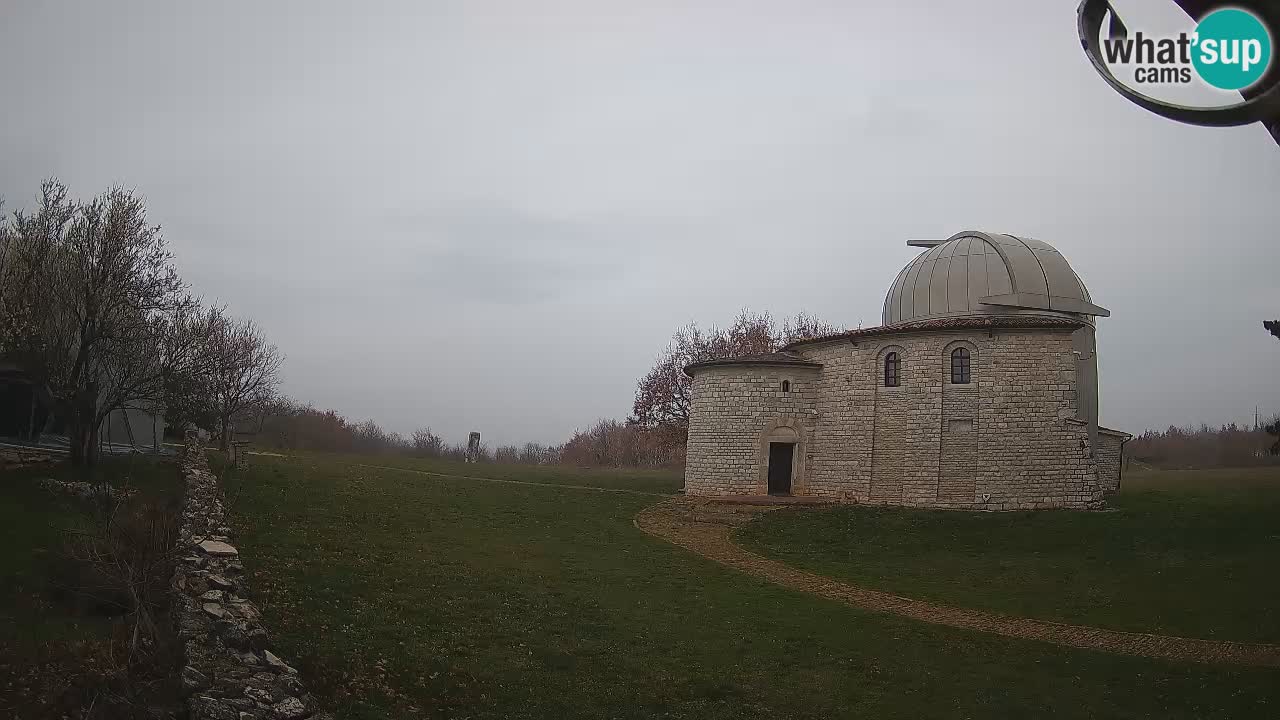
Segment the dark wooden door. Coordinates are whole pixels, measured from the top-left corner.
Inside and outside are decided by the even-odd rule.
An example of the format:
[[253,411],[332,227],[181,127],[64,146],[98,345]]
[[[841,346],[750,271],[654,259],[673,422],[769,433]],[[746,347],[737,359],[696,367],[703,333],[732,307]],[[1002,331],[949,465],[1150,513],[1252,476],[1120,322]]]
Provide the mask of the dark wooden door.
[[792,471],[794,443],[781,443],[776,442],[770,443],[769,452],[768,481],[768,494],[777,494],[790,495],[792,487]]

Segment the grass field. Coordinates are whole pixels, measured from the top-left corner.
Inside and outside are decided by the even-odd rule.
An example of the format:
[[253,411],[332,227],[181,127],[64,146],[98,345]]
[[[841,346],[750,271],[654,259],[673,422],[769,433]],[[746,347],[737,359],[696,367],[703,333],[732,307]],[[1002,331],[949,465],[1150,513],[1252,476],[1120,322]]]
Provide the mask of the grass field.
[[1280,468],[1136,473],[1125,478],[1125,492],[1109,503],[1112,512],[964,513],[850,506],[817,512],[785,510],[771,513],[737,532],[739,542],[752,550],[820,574],[913,597],[1031,617],[1120,629],[1226,640],[1280,642],[1280,571]]
[[[385,459],[256,456],[250,469],[225,478],[243,555],[277,643],[341,718],[446,717],[527,718],[1110,717],[1210,718],[1274,717],[1280,702],[1280,671],[1170,664],[955,631],[865,612],[764,584],[642,534],[631,524],[636,511],[657,499],[641,495],[460,479],[358,466],[388,464]],[[677,475],[610,473],[477,465],[455,466],[400,460],[418,470],[542,483],[656,489],[679,487]]]
[[[351,464],[401,468],[463,477],[481,475],[487,478],[550,484],[560,484],[667,494],[676,493],[684,486],[681,472],[628,468],[606,469],[592,469],[561,466],[539,466],[496,464],[477,465],[445,460],[425,460],[393,456],[373,458],[357,456],[340,456],[340,461]],[[316,460],[327,456],[315,455]]]
[[[118,692],[121,680],[105,678],[118,670],[111,649],[112,637],[126,630],[124,618],[91,606],[79,592],[74,566],[62,554],[69,532],[85,531],[91,526],[90,507],[86,501],[54,494],[38,485],[40,479],[83,480],[81,472],[64,464],[29,467],[0,473],[0,647],[0,717],[28,718],[59,717],[65,712],[78,713],[106,688]],[[176,464],[137,457],[104,459],[92,478],[138,489],[134,501],[158,502],[176,509],[182,491]],[[108,703],[98,702],[99,718]]]

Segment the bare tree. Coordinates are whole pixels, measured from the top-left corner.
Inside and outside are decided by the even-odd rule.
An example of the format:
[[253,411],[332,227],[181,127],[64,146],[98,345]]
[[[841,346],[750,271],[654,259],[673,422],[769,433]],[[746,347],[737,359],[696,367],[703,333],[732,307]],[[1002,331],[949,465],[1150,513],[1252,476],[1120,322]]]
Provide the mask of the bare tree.
[[199,307],[186,293],[158,227],[147,225],[144,201],[130,191],[116,187],[83,204],[70,201],[66,187],[52,180],[42,184],[39,208],[33,213],[15,212],[6,245],[3,296],[3,329],[5,349],[36,382],[46,387],[69,426],[71,462],[84,465],[96,462],[98,431],[104,419],[116,409],[162,402],[166,377],[198,356],[196,340],[184,332],[187,318]]
[[841,328],[827,324],[810,315],[802,313],[784,322],[779,330],[769,313],[757,314],[744,310],[739,313],[732,326],[725,330],[713,327],[705,332],[694,323],[678,329],[673,336],[671,344],[661,353],[655,365],[639,380],[630,423],[647,429],[669,431],[673,442],[683,443],[689,419],[692,381],[684,372],[685,366],[707,360],[746,356],[773,352],[788,343],[839,332]]
[[215,375],[220,366],[219,357],[213,350],[219,345],[220,333],[224,330],[225,312],[221,307],[204,308],[192,297],[177,306],[171,317],[171,331],[172,341],[162,400],[167,422],[172,426],[183,427],[190,423],[214,432],[218,426],[217,403],[215,399]]
[[676,436],[661,429],[647,429],[632,423],[624,424],[612,419],[601,419],[585,430],[575,431],[571,438],[560,448],[546,448],[546,462],[582,466],[607,467],[666,467],[680,464],[683,460],[683,445],[672,441]]
[[529,442],[524,445],[519,454],[518,462],[522,464],[535,465],[553,463],[558,461],[559,455],[558,448],[548,446],[544,446],[537,443]]
[[67,229],[76,213],[76,206],[68,197],[67,188],[54,180],[47,180],[41,185],[40,202],[36,212],[14,211],[11,222],[0,228],[0,239],[3,251],[0,255],[0,338],[5,354],[29,366],[39,359],[35,352],[42,343],[40,317],[49,309],[43,305],[49,294],[49,277],[53,272],[51,256],[67,243]]
[[230,432],[235,423],[245,420],[255,412],[260,412],[275,395],[279,382],[279,372],[283,359],[276,346],[268,342],[259,327],[250,320],[240,320],[227,317],[222,310],[213,310],[209,321],[211,329],[207,351],[211,364],[212,400],[220,438],[220,449],[227,450]]
[[444,449],[444,443],[440,436],[434,434],[430,427],[416,429],[412,436],[412,442],[414,454],[423,457],[437,458],[443,455]]
[[845,328],[829,324],[810,314],[801,311],[795,317],[785,320],[777,340],[779,347],[793,343],[843,332]]

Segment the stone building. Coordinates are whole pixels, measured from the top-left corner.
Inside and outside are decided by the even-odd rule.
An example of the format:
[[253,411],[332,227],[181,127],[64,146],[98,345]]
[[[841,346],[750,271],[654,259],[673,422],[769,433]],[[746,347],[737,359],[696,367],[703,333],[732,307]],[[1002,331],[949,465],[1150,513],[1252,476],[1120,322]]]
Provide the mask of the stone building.
[[1106,316],[1063,256],[1046,242],[1000,234],[965,230],[944,241],[913,241],[910,245],[927,248],[900,272],[885,297],[882,325],[793,343],[777,353],[696,363],[685,370],[694,379],[685,478],[685,493],[697,496],[788,494],[862,503],[987,510],[1101,507],[1105,495],[1119,486],[1121,448],[1128,435],[1099,426],[1095,318]]

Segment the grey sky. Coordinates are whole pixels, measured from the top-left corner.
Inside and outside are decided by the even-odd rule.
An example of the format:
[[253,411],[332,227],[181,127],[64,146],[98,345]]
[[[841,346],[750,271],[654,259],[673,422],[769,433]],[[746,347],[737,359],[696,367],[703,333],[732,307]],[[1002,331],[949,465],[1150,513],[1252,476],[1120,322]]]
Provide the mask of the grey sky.
[[[1280,151],[1260,127],[1216,131],[1177,125],[1129,105],[1093,74],[1075,36],[1075,1],[992,0],[971,16],[956,3],[904,2],[864,11],[851,2],[659,2],[147,3],[5,2],[0,12],[0,190],[8,209],[30,204],[41,177],[57,175],[84,197],[118,182],[142,191],[195,290],[259,321],[287,355],[286,393],[403,432],[428,424],[453,441],[478,428],[490,443],[563,440],[576,426],[629,413],[634,385],[675,327],[691,320],[724,324],[743,306],[787,316],[803,309],[847,326],[878,324],[884,292],[915,252],[904,240],[979,228],[1038,237],[1061,249],[1112,317],[1099,323],[1103,423],[1130,431],[1195,422],[1252,421],[1254,405],[1280,412],[1280,344],[1261,329],[1261,320],[1280,317]],[[1130,0],[1119,5],[1161,12],[1161,2]]]

